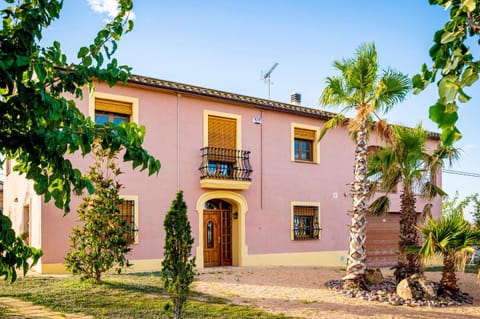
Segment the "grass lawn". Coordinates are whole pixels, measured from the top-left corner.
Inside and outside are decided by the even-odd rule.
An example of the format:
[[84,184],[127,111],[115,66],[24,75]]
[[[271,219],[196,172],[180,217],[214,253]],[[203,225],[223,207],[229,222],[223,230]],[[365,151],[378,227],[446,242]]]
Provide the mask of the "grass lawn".
[[[49,277],[43,276],[20,278],[13,284],[4,281],[0,283],[0,296],[17,298],[50,308],[55,311],[67,313],[83,313],[99,319],[112,318],[118,319],[149,318],[172,318],[172,310],[168,309],[171,304],[168,294],[164,291],[162,281],[158,273],[148,274],[109,275],[105,277],[102,284],[96,285],[87,281],[81,281],[76,277]],[[283,315],[272,315],[246,307],[229,304],[227,300],[203,294],[192,292],[191,297],[185,308],[184,318],[263,318],[267,319],[280,318],[288,318]],[[0,308],[0,318],[6,314],[5,310]]]
[[13,315],[10,311],[6,310],[8,309],[2,308],[0,305],[0,318],[8,318],[13,317]]

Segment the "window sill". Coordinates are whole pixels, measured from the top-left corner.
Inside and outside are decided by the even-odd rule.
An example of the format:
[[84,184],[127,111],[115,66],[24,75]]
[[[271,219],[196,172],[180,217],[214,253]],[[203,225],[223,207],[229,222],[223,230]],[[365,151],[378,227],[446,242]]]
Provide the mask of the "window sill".
[[314,161],[297,160],[296,160],[295,160],[292,162],[298,163],[313,164],[320,164]]

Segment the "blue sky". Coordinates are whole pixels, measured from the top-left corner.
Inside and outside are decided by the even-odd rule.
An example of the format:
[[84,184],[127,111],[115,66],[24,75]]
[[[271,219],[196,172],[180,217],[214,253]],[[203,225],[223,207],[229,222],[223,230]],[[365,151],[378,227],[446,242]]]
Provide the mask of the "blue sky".
[[[380,66],[393,68],[409,75],[417,73],[423,63],[430,63],[428,51],[431,46],[434,32],[442,27],[449,14],[440,7],[430,6],[427,0],[351,0],[337,1],[315,0],[170,0],[165,1],[139,0],[134,1],[135,29],[121,40],[117,56],[120,63],[133,67],[133,73],[252,96],[267,98],[268,86],[261,78],[261,73],[266,71],[276,62],[280,63],[272,74],[271,99],[288,103],[292,92],[302,93],[302,106],[318,107],[318,99],[325,85],[325,77],[336,74],[332,66],[332,61],[353,56],[356,48],[363,42],[376,42]],[[115,0],[66,0],[60,19],[45,31],[43,43],[48,45],[54,40],[61,41],[63,50],[73,60],[79,47],[89,43],[108,17],[109,10],[115,7]],[[457,144],[463,151],[461,160],[450,169],[479,173],[477,164],[480,157],[479,137],[480,94],[473,94],[478,88],[478,84],[467,92],[473,96],[473,101],[461,106],[459,127],[465,137]],[[413,127],[421,120],[426,129],[437,131],[436,125],[428,119],[428,107],[436,101],[436,86],[432,86],[419,96],[412,95],[385,117],[391,122]],[[462,195],[480,192],[480,178],[444,174],[444,188],[452,194],[458,189]]]

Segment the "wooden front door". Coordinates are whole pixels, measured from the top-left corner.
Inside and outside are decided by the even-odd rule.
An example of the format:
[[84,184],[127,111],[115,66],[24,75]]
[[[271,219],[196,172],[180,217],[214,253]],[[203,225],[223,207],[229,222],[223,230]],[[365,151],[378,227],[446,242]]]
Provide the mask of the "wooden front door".
[[204,212],[203,222],[204,232],[204,267],[215,266],[219,266],[232,265],[232,212],[231,205],[221,200],[216,200],[214,201],[210,201],[207,206],[211,207],[213,209],[205,209]]

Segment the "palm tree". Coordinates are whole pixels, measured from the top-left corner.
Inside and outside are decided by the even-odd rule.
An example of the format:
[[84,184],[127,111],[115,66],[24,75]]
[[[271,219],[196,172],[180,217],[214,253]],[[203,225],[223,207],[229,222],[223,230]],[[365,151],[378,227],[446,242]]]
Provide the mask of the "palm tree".
[[[356,115],[348,121],[348,129],[355,142],[354,179],[351,185],[352,204],[351,221],[349,232],[349,250],[347,260],[346,276],[344,277],[345,289],[352,289],[363,288],[365,284],[366,254],[365,243],[366,236],[367,186],[367,153],[368,131],[372,126],[374,117],[379,120],[378,112],[386,113],[397,103],[404,99],[410,88],[409,78],[401,73],[389,69],[379,72],[379,66],[377,62],[377,53],[373,43],[366,43],[359,46],[354,59],[344,59],[340,61],[335,61],[333,65],[342,74],[338,76],[327,77],[326,81],[327,85],[321,95],[320,102],[322,106],[330,105],[343,107],[342,111],[326,123],[321,135],[322,138],[326,131],[344,122],[344,112],[355,110]],[[389,128],[385,125],[377,125],[377,127]]]
[[418,245],[419,235],[415,228],[417,224],[416,195],[421,195],[427,197],[427,203],[423,211],[428,211],[432,199],[437,195],[442,196],[447,195],[436,183],[436,177],[444,164],[445,160],[452,161],[458,157],[458,153],[456,149],[439,145],[431,155],[426,151],[427,134],[420,124],[415,128],[393,127],[394,137],[390,144],[373,154],[369,159],[369,168],[368,175],[378,177],[373,183],[371,197],[376,189],[380,189],[386,193],[378,198],[370,205],[370,212],[376,215],[388,213],[389,209],[389,195],[401,184],[400,225],[399,252],[395,273],[397,283],[411,275],[421,273],[421,261],[418,254],[406,252],[409,246]]
[[422,247],[418,247],[418,251],[422,257],[427,258],[440,253],[443,257],[443,264],[442,277],[440,282],[439,295],[455,296],[459,291],[455,271],[460,265],[464,265],[466,257],[475,251],[474,246],[480,238],[480,231],[472,227],[469,222],[464,219],[462,211],[458,210],[454,210],[435,220],[430,218],[426,221],[425,225],[419,228],[423,236],[424,240]]

